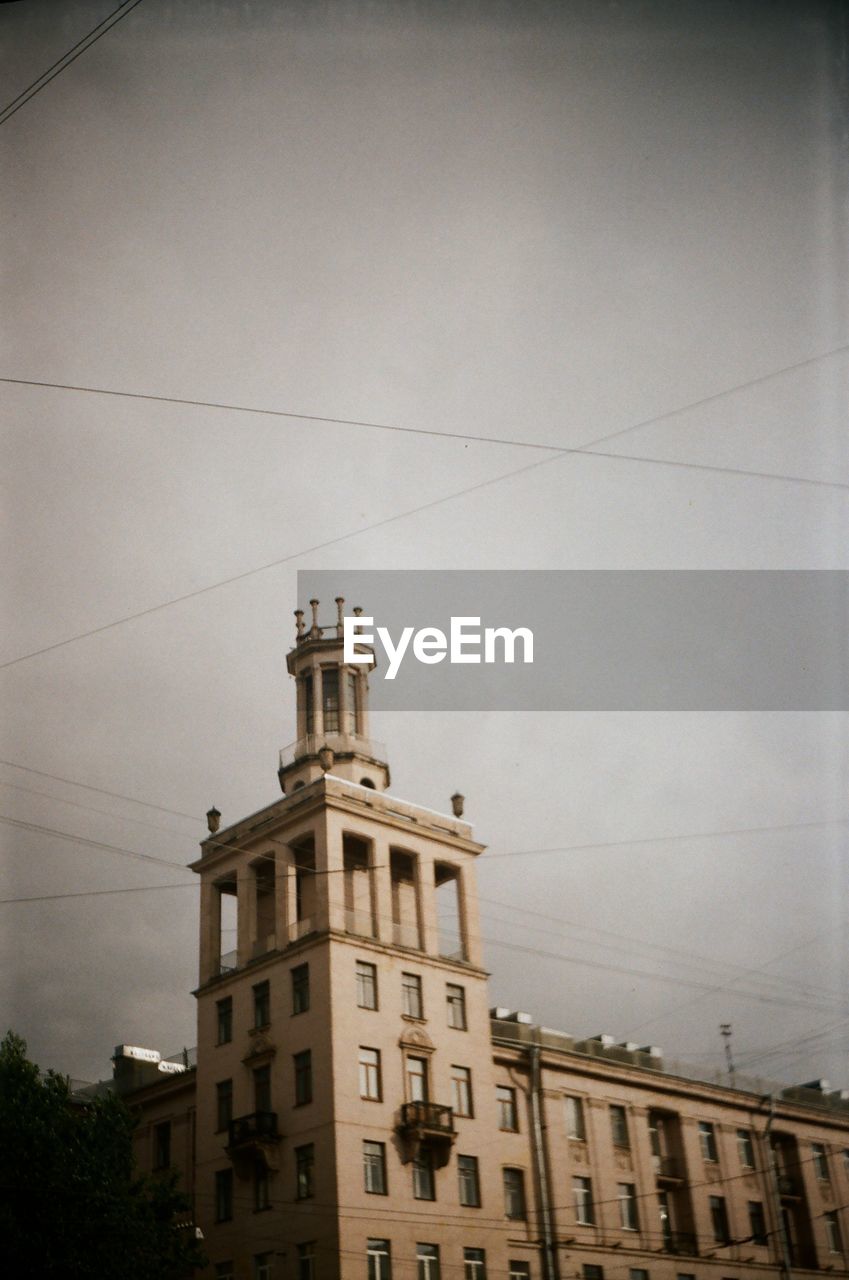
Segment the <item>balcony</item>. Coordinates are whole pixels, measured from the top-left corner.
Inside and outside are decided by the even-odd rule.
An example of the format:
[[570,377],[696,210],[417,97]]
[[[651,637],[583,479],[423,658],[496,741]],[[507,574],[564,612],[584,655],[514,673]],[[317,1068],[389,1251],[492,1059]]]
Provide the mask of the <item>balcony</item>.
[[230,1120],[227,1148],[230,1153],[242,1151],[254,1151],[258,1147],[264,1147],[269,1143],[277,1143],[280,1139],[277,1126],[277,1111],[252,1111],[250,1115],[238,1116],[236,1120]]
[[683,1170],[679,1161],[676,1157],[664,1155],[654,1155],[653,1160],[656,1178],[660,1182],[683,1182]]
[[695,1234],[687,1232],[673,1232],[664,1236],[663,1245],[663,1251],[671,1254],[687,1256],[698,1256],[697,1241]]
[[456,1135],[453,1123],[453,1112],[452,1107],[421,1101],[402,1103],[399,1129],[408,1135],[419,1141],[434,1142],[447,1141],[450,1146]]

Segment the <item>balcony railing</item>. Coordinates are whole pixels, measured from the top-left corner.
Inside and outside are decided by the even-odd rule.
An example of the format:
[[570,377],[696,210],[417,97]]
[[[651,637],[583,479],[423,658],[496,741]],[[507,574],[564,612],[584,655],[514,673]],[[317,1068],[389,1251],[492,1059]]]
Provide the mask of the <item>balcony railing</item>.
[[374,927],[371,912],[367,910],[351,909],[346,909],[345,916],[345,932],[364,937],[374,937]]
[[386,761],[386,746],[381,742],[356,735],[330,732],[323,734],[309,734],[281,749],[279,753],[279,768],[286,768],[301,759],[312,756],[317,756],[319,750],[326,745],[338,755],[350,754],[355,751],[360,755],[370,757],[379,761]]
[[668,1253],[689,1256],[697,1256],[697,1238],[694,1233],[680,1232],[673,1232],[664,1236],[663,1245],[664,1251]]
[[228,1129],[228,1148],[235,1149],[259,1143],[279,1141],[280,1136],[277,1123],[277,1113],[272,1111],[258,1111],[231,1120]]
[[799,1198],[801,1194],[800,1187],[797,1178],[791,1175],[785,1174],[779,1174],[778,1179],[779,1193],[782,1198],[793,1199]]
[[238,968],[238,954],[236,950],[221,954],[219,961],[219,974],[221,975],[233,972]]
[[449,1106],[421,1101],[402,1103],[400,1129],[412,1132],[423,1138],[440,1138],[453,1139],[455,1132],[453,1124],[453,1109]]
[[683,1178],[683,1172],[680,1163],[676,1157],[664,1155],[656,1155],[653,1157],[656,1176],[658,1180],[671,1181],[681,1181]]

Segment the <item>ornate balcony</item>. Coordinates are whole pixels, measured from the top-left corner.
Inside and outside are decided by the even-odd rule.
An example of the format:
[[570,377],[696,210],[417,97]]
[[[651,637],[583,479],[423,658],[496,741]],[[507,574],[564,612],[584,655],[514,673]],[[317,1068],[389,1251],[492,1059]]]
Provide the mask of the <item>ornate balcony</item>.
[[451,1147],[456,1137],[453,1121],[453,1111],[451,1107],[422,1101],[402,1103],[398,1128],[406,1140],[412,1157],[416,1157],[421,1146],[425,1145],[432,1151],[436,1164],[441,1165],[447,1162]]
[[258,1111],[231,1120],[229,1125],[227,1151],[232,1160],[251,1159],[262,1159],[268,1168],[277,1168],[276,1149],[281,1137],[277,1123],[277,1113],[272,1111]]
[[659,1182],[679,1182],[683,1180],[683,1172],[680,1163],[676,1157],[666,1155],[656,1156],[653,1159],[656,1177]]

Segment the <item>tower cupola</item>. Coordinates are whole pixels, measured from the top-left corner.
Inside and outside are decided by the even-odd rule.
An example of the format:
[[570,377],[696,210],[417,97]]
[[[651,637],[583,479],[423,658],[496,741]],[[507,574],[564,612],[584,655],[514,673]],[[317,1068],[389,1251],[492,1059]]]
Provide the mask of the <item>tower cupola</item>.
[[[344,659],[344,598],[338,596],[335,601],[337,613],[335,624],[321,626],[318,616],[319,600],[310,600],[311,620],[306,624],[303,610],[295,610],[296,628],[295,644],[287,656],[287,670],[296,681],[297,739],[280,752],[278,775],[282,791],[287,794],[327,773],[373,789],[384,790],[389,786],[390,777],[384,745],[369,738],[368,713],[368,674],[376,665],[373,648],[357,643],[356,653],[368,656],[366,662],[346,663]],[[352,614],[359,617],[363,610],[354,607]]]

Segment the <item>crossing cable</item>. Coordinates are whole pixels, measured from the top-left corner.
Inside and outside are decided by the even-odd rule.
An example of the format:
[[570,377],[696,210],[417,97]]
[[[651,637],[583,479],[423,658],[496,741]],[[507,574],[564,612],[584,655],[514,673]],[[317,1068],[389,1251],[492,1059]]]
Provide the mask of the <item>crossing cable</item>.
[[10,118],[38,93],[135,8],[142,0],[126,0],[115,9],[26,88],[0,110],[0,126]]
[[[250,569],[206,585],[0,663],[1,670],[171,607],[346,541],[440,506],[567,457],[575,455],[772,480],[849,492],[849,483],[807,478],[780,473],[600,451],[595,446],[735,393],[750,386],[759,385],[782,374],[814,363],[849,350],[849,343],[719,392],[571,448],[495,439],[486,441],[548,451],[550,456],[351,530]],[[169,400],[148,395],[0,377],[0,382],[37,386],[141,399]],[[302,417],[274,410],[254,410],[211,402],[175,400],[174,403],[189,403],[241,412]],[[430,435],[448,434],[423,429],[397,428],[401,430]],[[377,423],[356,423],[351,419],[351,425],[370,426],[379,429],[397,429]],[[310,420],[344,423],[348,420],[314,417]],[[481,440],[481,437],[467,436],[468,440]]]
[[[692,965],[717,965],[716,960],[662,944],[655,943],[616,931],[606,930],[529,908],[517,907],[515,903],[506,903],[480,895],[477,900],[484,905],[509,910],[512,914],[516,913],[549,921],[560,926],[579,929],[584,933],[597,934],[601,938],[612,938],[619,942],[629,943],[647,953],[656,952],[665,953],[677,959],[683,958]],[[182,834],[174,829],[147,822],[143,819],[122,816],[112,812],[6,781],[0,779],[0,785],[106,817],[119,822],[129,822],[180,838]],[[800,995],[816,996],[817,992],[806,984],[766,974],[763,968],[747,968],[728,962],[720,962],[728,970],[727,981],[731,981],[734,976],[733,970],[738,969],[737,977],[762,974],[767,981],[784,991],[790,986],[794,987]],[[0,906],[15,901],[40,901],[55,900],[67,897],[81,897],[88,896],[84,890],[76,893],[59,893],[15,899],[0,899]],[[588,944],[601,946],[614,951],[623,951],[627,948],[612,946],[608,943],[587,938],[582,940]],[[791,949],[795,952],[824,935],[818,934]],[[844,993],[821,987],[819,994],[840,997]],[[115,893],[125,892],[120,889],[90,891],[92,897],[102,892]],[[274,844],[284,848],[290,847],[285,841],[273,840]],[[125,891],[130,892],[141,892],[144,887],[140,886]],[[773,963],[789,952],[773,958],[767,964]],[[164,810],[184,817],[177,811]],[[155,890],[161,886],[148,886]],[[187,882],[186,887],[197,882]],[[513,851],[517,855],[523,851]],[[553,931],[538,930],[549,933]],[[211,841],[213,845],[219,842]]]
[[[704,983],[670,974],[662,974],[562,953],[510,942],[502,938],[478,934],[473,940],[483,944],[534,956],[540,958],[575,964],[582,967],[646,978],[650,980],[700,990],[706,988]],[[165,859],[67,833],[59,830],[17,820],[0,814],[0,821],[18,828],[65,839],[101,850],[166,865],[181,871],[182,867]],[[836,1007],[833,1002],[823,1003],[809,999],[778,998],[775,993],[741,989],[737,994],[743,998],[790,1008],[819,1009],[833,1013]],[[345,868],[328,868],[321,872],[305,865],[302,870],[314,875],[340,873],[344,874]],[[32,901],[54,899],[54,895],[34,895]],[[379,921],[395,923],[390,916],[378,916]],[[2,905],[9,905],[22,899],[8,899]]]

